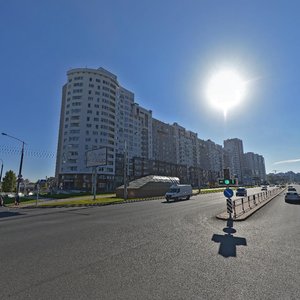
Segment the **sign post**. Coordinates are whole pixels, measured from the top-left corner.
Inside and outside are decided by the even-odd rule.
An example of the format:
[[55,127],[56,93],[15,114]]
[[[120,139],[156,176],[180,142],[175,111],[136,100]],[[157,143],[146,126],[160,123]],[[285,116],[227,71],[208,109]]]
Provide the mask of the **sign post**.
[[101,147],[101,148],[90,150],[86,152],[86,166],[92,168],[92,188],[93,200],[97,199],[96,198],[97,184],[97,167],[102,166],[106,166],[107,164],[107,148],[105,147]]
[[223,193],[226,198],[227,210],[227,211],[229,214],[229,219],[232,219],[233,207],[232,199],[231,199],[233,195],[233,190],[229,188],[226,188]]

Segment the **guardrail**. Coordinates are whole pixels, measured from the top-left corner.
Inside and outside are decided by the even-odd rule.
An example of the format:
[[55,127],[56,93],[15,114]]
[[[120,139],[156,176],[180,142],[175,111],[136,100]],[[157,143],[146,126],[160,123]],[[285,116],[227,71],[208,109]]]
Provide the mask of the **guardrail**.
[[262,192],[252,195],[246,197],[240,198],[233,200],[233,217],[236,218],[250,210],[255,207],[259,204],[267,200],[272,196],[282,191],[282,189],[280,188],[276,188],[271,190],[263,192]]

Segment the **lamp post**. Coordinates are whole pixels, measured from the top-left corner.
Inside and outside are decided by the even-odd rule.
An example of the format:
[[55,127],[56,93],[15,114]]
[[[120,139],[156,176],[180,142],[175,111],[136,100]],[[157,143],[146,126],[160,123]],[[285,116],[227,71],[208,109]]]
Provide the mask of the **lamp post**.
[[2,133],[2,135],[7,136],[16,140],[20,141],[22,144],[21,157],[19,169],[19,172],[17,180],[17,195],[19,194],[20,184],[20,183],[22,179],[22,167],[23,163],[24,149],[25,142],[17,138],[12,136],[5,133]]
[[0,159],[2,163],[1,165],[0,178],[0,185],[1,183],[3,170],[3,161],[4,160]]
[[124,200],[127,200],[127,195],[128,197],[127,190],[127,144],[125,139],[124,150]]

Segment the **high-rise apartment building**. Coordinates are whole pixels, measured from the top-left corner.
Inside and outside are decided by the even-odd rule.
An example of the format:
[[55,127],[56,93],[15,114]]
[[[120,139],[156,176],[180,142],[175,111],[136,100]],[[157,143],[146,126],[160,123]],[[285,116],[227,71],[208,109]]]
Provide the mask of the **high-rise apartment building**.
[[98,173],[103,180],[100,186],[112,187],[116,169],[116,158],[119,153],[124,154],[126,141],[126,149],[129,158],[135,156],[152,158],[152,112],[141,107],[134,101],[134,94],[120,86],[117,80],[117,76],[102,68],[96,69],[80,68],[67,71],[68,81],[63,87],[56,167],[56,177],[61,187],[66,188],[90,188],[92,169],[86,167],[86,152],[90,150],[105,147],[107,151],[107,165],[98,167]]
[[209,165],[208,169],[213,172],[214,172],[215,176],[222,178],[223,172],[224,161],[222,160],[224,159],[223,154],[223,150],[222,146],[217,144],[210,140],[208,140],[206,141],[208,156],[208,163]]
[[266,177],[265,164],[263,156],[256,154],[252,152],[248,152],[244,154],[244,166],[243,170],[244,178],[244,182],[248,184],[259,184],[266,181]]
[[243,144],[242,140],[235,138],[231,139],[224,140],[224,151],[226,152],[225,156],[226,158],[224,162],[225,166],[225,168],[229,168],[231,176],[234,176],[238,178],[239,182],[242,182],[243,178],[242,174],[243,164]]

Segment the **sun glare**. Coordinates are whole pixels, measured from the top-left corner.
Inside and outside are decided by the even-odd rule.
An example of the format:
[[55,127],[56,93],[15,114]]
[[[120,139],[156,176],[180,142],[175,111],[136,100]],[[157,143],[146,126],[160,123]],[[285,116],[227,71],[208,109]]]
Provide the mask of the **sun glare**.
[[245,95],[246,89],[246,83],[240,76],[236,71],[230,70],[225,70],[217,73],[212,76],[209,81],[207,86],[206,95],[211,104],[218,109],[223,110],[225,118],[228,110],[237,105],[241,102]]

